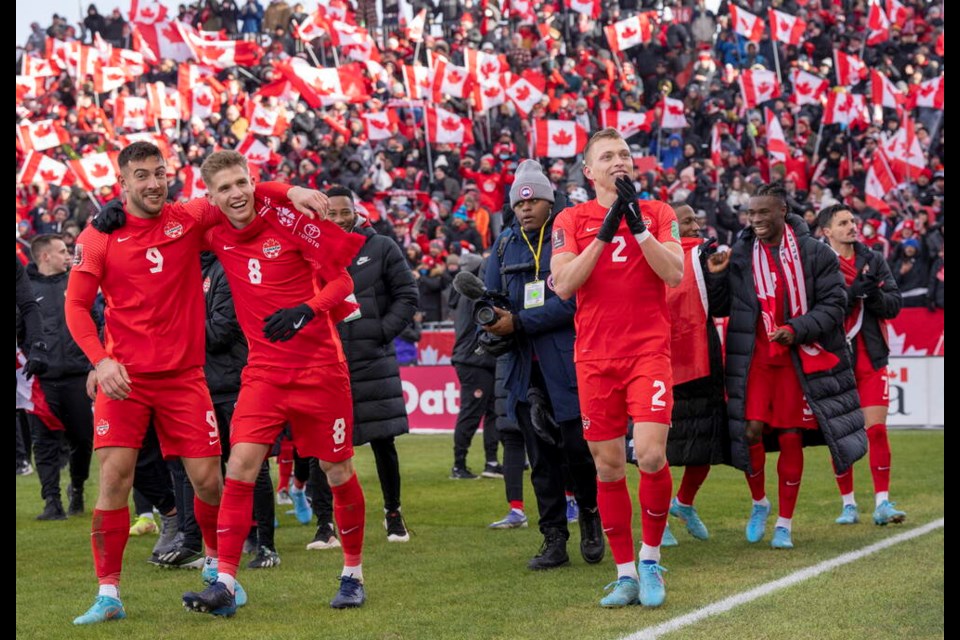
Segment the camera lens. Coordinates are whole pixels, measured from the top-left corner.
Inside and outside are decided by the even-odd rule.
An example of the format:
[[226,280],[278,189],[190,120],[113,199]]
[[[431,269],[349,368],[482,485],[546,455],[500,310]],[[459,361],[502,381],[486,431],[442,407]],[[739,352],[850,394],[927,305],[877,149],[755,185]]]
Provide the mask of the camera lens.
[[478,307],[475,313],[475,320],[477,324],[486,325],[493,324],[496,320],[496,314],[493,308],[489,306]]

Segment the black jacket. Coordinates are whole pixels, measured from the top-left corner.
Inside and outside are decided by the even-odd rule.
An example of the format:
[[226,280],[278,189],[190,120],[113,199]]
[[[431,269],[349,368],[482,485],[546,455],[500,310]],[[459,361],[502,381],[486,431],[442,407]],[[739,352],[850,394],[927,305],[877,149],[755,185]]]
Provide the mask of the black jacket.
[[[477,326],[473,319],[474,302],[459,294],[455,289],[451,288],[449,299],[449,305],[454,314],[455,341],[452,354],[452,364],[457,365],[467,365],[485,368],[492,372],[495,370],[496,358],[485,353],[477,354],[478,340],[479,335]],[[482,269],[470,271],[482,278]]]
[[[846,306],[846,295],[836,255],[828,246],[811,237],[807,226],[799,216],[788,214],[787,221],[797,235],[805,279],[808,313],[790,318],[789,307],[785,311],[786,323],[794,330],[797,345],[816,342],[839,358],[839,363],[831,370],[810,374],[802,372],[797,347],[791,348],[791,357],[805,396],[818,422],[819,430],[804,433],[804,444],[828,444],[837,473],[842,473],[866,453],[867,444],[857,388],[843,329]],[[729,267],[721,274],[705,274],[707,278],[729,287],[726,304],[717,309],[718,316],[729,315],[726,343],[726,379],[732,464],[739,469],[749,471],[749,447],[745,438],[745,395],[754,349],[760,311],[753,278],[752,251],[755,234],[747,227],[733,246]]]
[[[873,367],[878,370],[888,364],[889,348],[880,320],[889,320],[895,318],[900,312],[903,302],[898,286],[888,265],[881,254],[858,242],[855,246],[855,265],[857,274],[863,272],[865,265],[868,269],[868,273],[876,275],[880,284],[878,293],[863,300],[864,315],[860,331]],[[856,363],[858,341],[854,340],[851,345],[852,353],[852,362]],[[854,300],[848,294],[848,315],[851,311]]]
[[15,259],[16,265],[16,294],[17,316],[17,328],[18,342],[24,350],[26,356],[29,357],[32,345],[39,340],[42,333],[41,328],[40,308],[36,300],[30,280],[23,265],[19,259]]
[[237,320],[231,292],[222,266],[213,253],[206,252],[201,255],[201,262],[206,309],[206,361],[204,369],[208,387],[214,403],[235,399],[240,389],[241,371],[247,362],[248,346]]
[[389,238],[379,235],[371,228],[355,229],[367,239],[348,270],[354,282],[354,293],[360,306],[361,318],[337,325],[349,366],[354,408],[353,440],[355,445],[404,434],[409,430],[397,360],[393,341],[412,321],[418,305],[417,285],[397,244]]
[[48,370],[40,376],[44,380],[76,375],[86,375],[92,368],[91,364],[75,341],[67,328],[65,317],[65,294],[69,277],[69,272],[48,276],[39,273],[37,266],[31,262],[25,269],[31,283],[34,296],[40,310],[41,330],[38,340],[46,344],[45,358],[48,364]]

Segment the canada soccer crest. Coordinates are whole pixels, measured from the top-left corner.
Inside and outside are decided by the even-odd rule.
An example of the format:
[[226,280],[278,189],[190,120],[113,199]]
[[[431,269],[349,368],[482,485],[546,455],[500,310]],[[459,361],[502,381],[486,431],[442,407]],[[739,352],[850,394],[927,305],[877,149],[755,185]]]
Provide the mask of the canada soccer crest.
[[278,207],[277,209],[278,219],[281,225],[286,227],[290,227],[294,225],[296,221],[296,214],[288,208],[284,207]]
[[282,247],[280,243],[276,239],[270,238],[263,243],[263,253],[267,258],[274,259],[280,255]]
[[205,295],[209,292],[211,285],[211,278],[208,276],[204,278],[203,283],[203,291]]
[[183,235],[184,229],[183,225],[179,222],[175,221],[170,221],[165,225],[164,230],[165,235],[173,239],[179,238]]
[[109,422],[104,419],[100,419],[96,425],[96,431],[97,435],[101,436],[105,436],[108,432],[110,427]]

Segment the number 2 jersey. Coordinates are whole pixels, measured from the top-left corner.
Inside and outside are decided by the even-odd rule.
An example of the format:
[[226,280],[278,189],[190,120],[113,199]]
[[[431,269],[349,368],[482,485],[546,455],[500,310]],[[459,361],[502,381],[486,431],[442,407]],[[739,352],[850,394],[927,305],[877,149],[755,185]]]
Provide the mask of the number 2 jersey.
[[[641,248],[629,230],[626,221],[622,222],[612,242],[605,247],[591,274],[577,293],[575,361],[599,360],[657,354],[670,355],[671,328],[666,299],[666,285],[648,263]],[[578,255],[594,240],[607,212],[595,199],[559,212],[553,228],[553,254],[568,253]],[[663,201],[639,201],[641,214],[648,231],[661,243],[679,243],[679,229],[675,213]]]

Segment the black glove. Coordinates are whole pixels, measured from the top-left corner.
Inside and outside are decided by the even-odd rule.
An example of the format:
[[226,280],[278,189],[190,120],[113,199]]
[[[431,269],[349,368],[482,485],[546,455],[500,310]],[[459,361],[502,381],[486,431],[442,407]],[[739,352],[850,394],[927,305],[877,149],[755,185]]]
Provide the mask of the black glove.
[[710,257],[717,252],[718,246],[718,242],[716,238],[710,237],[703,241],[700,247],[699,257],[702,267],[706,267],[708,261]]
[[623,217],[622,200],[618,197],[608,211],[597,234],[597,239],[603,242],[610,243],[617,232]]
[[552,446],[558,446],[561,442],[561,433],[558,425],[550,412],[548,401],[543,391],[535,387],[528,389],[528,401],[530,405],[530,413],[531,425],[536,436],[544,442]]
[[865,273],[860,273],[851,284],[849,291],[850,298],[867,298],[872,297],[878,293],[879,289],[879,284],[875,275]]
[[619,199],[623,202],[624,214],[628,227],[633,235],[643,234],[647,230],[640,213],[635,186],[632,180],[624,175],[616,179],[616,187]]
[[25,378],[29,379],[35,375],[42,375],[48,371],[47,346],[42,342],[38,342],[33,344],[30,350],[30,356],[23,368]]
[[92,226],[99,231],[106,234],[111,234],[118,229],[124,226],[126,219],[126,214],[123,207],[123,203],[119,199],[115,198],[106,203],[98,214],[91,221]]
[[287,341],[291,339],[316,316],[308,304],[302,304],[296,307],[279,310],[264,319],[265,325],[263,331],[265,337],[272,342]]

